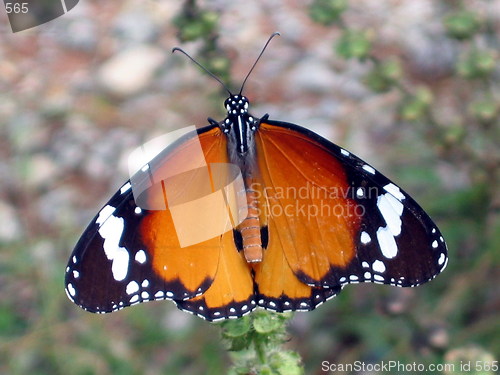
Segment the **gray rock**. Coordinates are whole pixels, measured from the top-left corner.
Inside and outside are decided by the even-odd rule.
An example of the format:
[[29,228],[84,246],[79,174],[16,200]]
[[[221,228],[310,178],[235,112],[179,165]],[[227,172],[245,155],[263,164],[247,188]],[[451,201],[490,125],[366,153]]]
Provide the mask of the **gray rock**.
[[134,47],[130,47],[118,53],[103,64],[98,73],[98,83],[109,93],[121,97],[131,96],[138,93],[148,87],[151,83],[157,70],[165,61],[165,52],[159,48],[146,45],[139,45]]
[[134,8],[132,11],[127,11],[120,14],[115,20],[113,27],[113,33],[116,38],[129,44],[143,44],[152,42],[158,34],[158,30],[150,16],[146,11]]
[[0,201],[0,223],[2,223],[0,226],[0,242],[8,242],[20,239],[22,235],[22,231],[20,222],[18,221],[17,216],[15,209],[4,201]]

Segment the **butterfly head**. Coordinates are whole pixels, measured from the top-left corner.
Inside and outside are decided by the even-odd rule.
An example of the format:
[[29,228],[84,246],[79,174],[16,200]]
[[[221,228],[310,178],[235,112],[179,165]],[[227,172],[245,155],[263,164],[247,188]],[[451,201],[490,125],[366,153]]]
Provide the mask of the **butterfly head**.
[[224,105],[227,111],[228,117],[243,116],[248,114],[249,101],[246,97],[238,94],[231,96],[225,100]]
[[225,100],[224,105],[227,111],[227,115],[225,119],[220,125],[224,133],[228,136],[229,142],[240,156],[244,156],[252,149],[254,140],[253,135],[257,129],[258,121],[248,113],[249,103],[248,99],[240,94],[232,94]]

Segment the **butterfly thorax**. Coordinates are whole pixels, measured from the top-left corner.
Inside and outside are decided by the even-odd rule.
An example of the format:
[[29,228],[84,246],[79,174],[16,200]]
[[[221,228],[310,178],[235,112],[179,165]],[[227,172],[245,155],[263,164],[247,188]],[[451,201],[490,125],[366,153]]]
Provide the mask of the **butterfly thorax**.
[[248,164],[255,159],[255,145],[254,134],[257,129],[258,121],[248,112],[249,102],[246,97],[239,95],[232,95],[225,101],[224,105],[227,111],[227,115],[220,125],[222,130],[228,136],[228,149],[230,161],[235,164],[239,165],[245,174],[250,167]]
[[257,173],[255,138],[255,133],[258,128],[258,120],[248,113],[249,102],[247,98],[241,95],[231,95],[224,103],[228,115],[220,125],[221,129],[227,137],[228,151],[229,161],[239,167],[245,182],[246,208],[248,213],[246,217],[237,229],[240,232],[242,240],[242,248],[247,262],[253,263],[262,261],[262,249],[261,228],[259,217],[259,203],[257,197],[257,192],[252,189],[253,179]]

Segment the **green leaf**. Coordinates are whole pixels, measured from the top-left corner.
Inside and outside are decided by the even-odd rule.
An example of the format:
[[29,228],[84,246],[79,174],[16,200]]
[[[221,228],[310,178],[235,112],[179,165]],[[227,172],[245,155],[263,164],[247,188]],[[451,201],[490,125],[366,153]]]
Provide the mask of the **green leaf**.
[[363,59],[367,58],[372,48],[372,44],[369,35],[368,31],[354,30],[345,30],[336,45],[336,50],[337,54],[347,59],[352,58]]
[[487,50],[479,50],[475,49],[462,57],[458,62],[456,68],[458,74],[463,77],[469,79],[482,78],[490,75],[494,70],[496,65],[497,53]]
[[499,110],[499,103],[491,98],[478,101],[472,103],[470,107],[469,111],[472,115],[474,117],[479,121],[483,123],[489,123],[493,121],[497,118]]
[[197,11],[193,14],[182,14],[176,17],[173,22],[178,29],[178,36],[180,40],[184,42],[189,41],[193,41],[213,34],[217,26],[219,16],[215,12],[207,11]]
[[445,17],[444,21],[444,25],[446,29],[447,34],[451,37],[460,40],[468,39],[478,32],[481,26],[481,21],[477,13],[465,10],[460,10],[462,11],[455,12]]
[[221,324],[223,328],[223,336],[233,338],[244,336],[250,331],[251,327],[250,316],[245,316],[238,319],[225,321]]
[[300,375],[304,374],[304,370],[301,364],[301,360],[297,353],[289,351],[283,351],[274,353],[270,360],[270,364],[273,369],[277,374],[282,375]]
[[406,121],[418,121],[422,120],[425,116],[428,110],[433,98],[432,93],[426,87],[420,87],[414,95],[410,96],[404,100],[399,110],[400,117]]
[[403,71],[399,60],[393,59],[385,61],[378,64],[376,64],[372,71],[366,75],[365,80],[365,84],[373,91],[379,93],[385,92],[390,90],[394,85],[402,76]]
[[314,22],[319,23],[325,25],[330,25],[338,21],[343,13],[346,9],[348,5],[348,0],[316,0],[309,6],[309,13],[311,18]]
[[254,316],[253,325],[256,332],[263,334],[269,333],[277,330],[282,327],[283,321],[277,314],[273,314],[268,312],[256,312]]

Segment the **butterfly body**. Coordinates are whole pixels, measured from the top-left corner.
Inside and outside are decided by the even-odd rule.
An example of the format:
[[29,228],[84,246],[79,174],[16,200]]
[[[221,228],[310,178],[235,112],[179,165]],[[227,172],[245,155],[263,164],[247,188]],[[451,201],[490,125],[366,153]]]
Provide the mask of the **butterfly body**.
[[218,125],[227,138],[227,152],[230,163],[238,166],[242,174],[245,186],[247,216],[239,226],[237,230],[241,238],[241,245],[240,250],[243,250],[246,261],[250,263],[262,261],[263,252],[261,231],[267,231],[267,227],[261,227],[259,215],[259,201],[257,197],[258,192],[251,188],[253,179],[258,175],[258,166],[256,160],[255,133],[258,129],[260,121],[248,113],[249,104],[248,99],[240,94],[235,95],[231,95],[224,103],[227,113],[226,118]]
[[[181,196],[202,174],[192,155],[200,145],[212,186],[203,194],[211,196],[221,189],[213,177],[217,165],[237,166],[244,186],[234,193],[244,195],[244,203],[237,206],[246,213],[237,223],[234,211],[230,212],[232,227],[211,238],[181,247],[181,234],[175,223],[175,216],[193,206],[192,202],[183,199],[181,209],[174,205],[158,210],[144,209],[137,204],[131,181],[124,184],[92,221],[73,251],[66,272],[66,292],[72,301],[90,312],[110,312],[141,302],[164,299],[173,300],[179,308],[211,321],[245,315],[258,306],[279,312],[311,310],[339,293],[346,284],[370,282],[406,287],[419,285],[432,279],[447,265],[447,252],[444,240],[435,224],[410,196],[371,166],[349,152],[308,130],[294,124],[269,120],[267,115],[259,119],[249,114],[247,98],[232,94],[225,102],[227,116],[221,123],[209,119],[209,125],[190,134],[165,149],[130,180],[149,181],[152,171],[176,173],[176,168],[198,171],[188,175],[188,183],[174,185],[174,195]],[[195,226],[203,230],[219,223],[218,217],[207,210],[197,210]],[[157,203],[164,198],[157,190],[151,189],[146,194],[147,203]],[[231,199],[226,190],[225,203]]]

